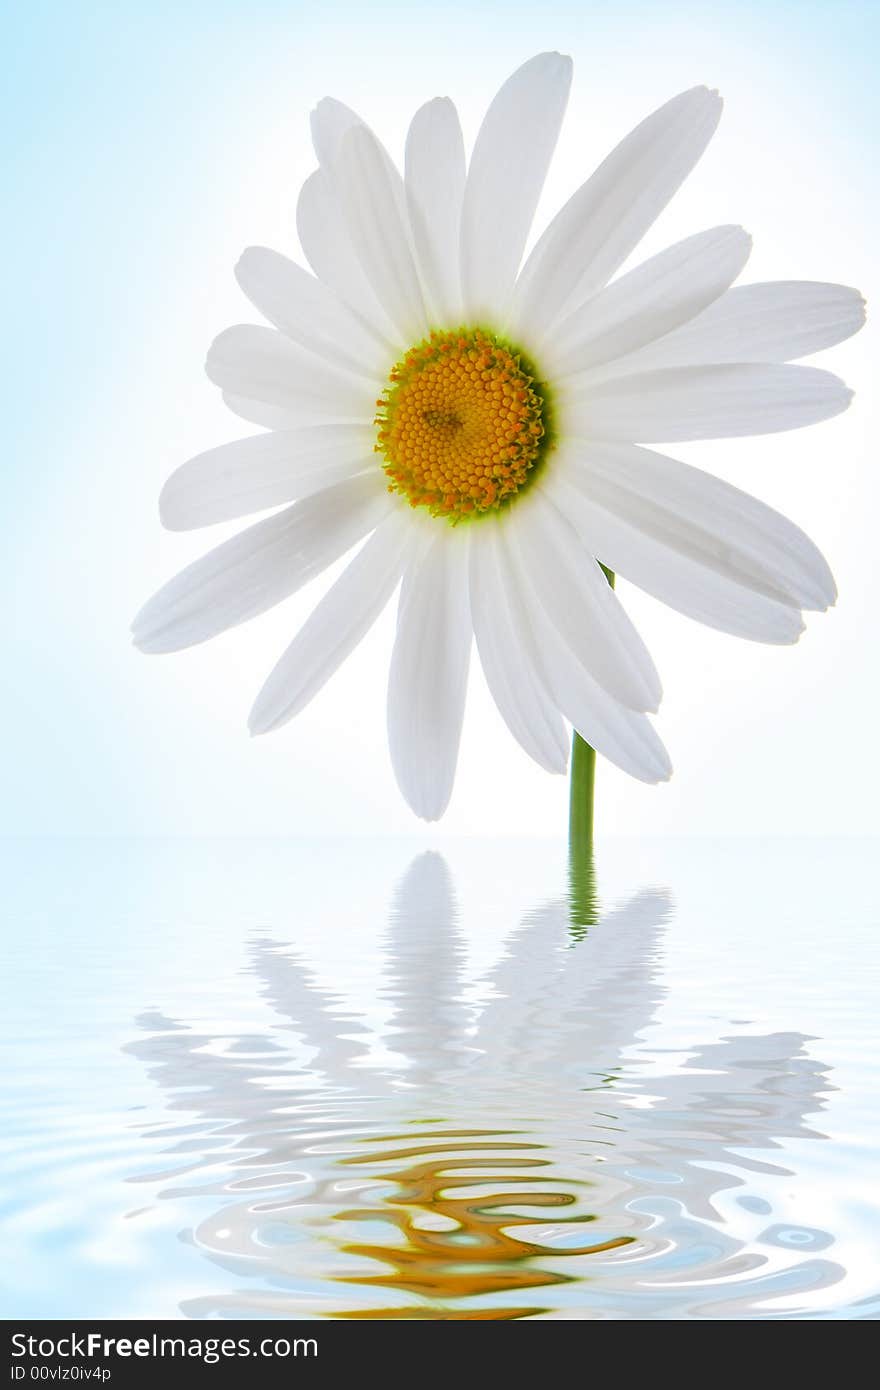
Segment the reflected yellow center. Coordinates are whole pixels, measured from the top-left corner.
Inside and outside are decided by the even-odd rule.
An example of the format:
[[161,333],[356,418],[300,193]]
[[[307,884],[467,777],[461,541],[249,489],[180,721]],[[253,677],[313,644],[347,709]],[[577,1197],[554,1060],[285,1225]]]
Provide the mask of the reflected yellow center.
[[499,511],[530,481],[550,442],[546,390],[518,348],[480,329],[462,329],[435,333],[409,350],[390,372],[389,385],[378,403],[376,449],[383,457],[390,490],[405,495],[413,507],[425,506],[432,514],[454,521]]

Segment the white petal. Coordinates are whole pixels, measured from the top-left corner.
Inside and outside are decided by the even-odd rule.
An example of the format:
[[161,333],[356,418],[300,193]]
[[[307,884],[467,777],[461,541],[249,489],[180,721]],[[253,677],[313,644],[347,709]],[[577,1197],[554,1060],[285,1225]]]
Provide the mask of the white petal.
[[538,481],[513,509],[505,524],[509,541],[532,592],[564,639],[598,683],[622,703],[637,711],[656,710],[662,693],[657,671],[644,645],[597,563],[582,547],[575,533],[544,494],[544,485]]
[[313,146],[320,165],[328,169],[333,169],[344,137],[350,129],[366,124],[353,110],[343,103],[332,97],[325,97],[318,102],[310,117]]
[[172,530],[186,530],[229,520],[303,498],[376,465],[373,449],[374,437],[372,429],[358,425],[319,425],[249,437],[208,450],[180,466],[169,478],[160,495],[160,514],[163,525]]
[[594,446],[583,459],[590,479],[586,489],[600,501],[626,518],[685,543],[688,550],[712,553],[715,562],[733,577],[802,608],[823,611],[836,599],[835,583],[824,557],[805,533],[784,516],[743,491],[692,466],[639,447],[625,444]]
[[261,401],[289,412],[300,423],[369,422],[375,414],[376,388],[370,381],[333,367],[299,348],[274,329],[249,325],[238,325],[225,330],[216,338],[209,351],[206,366],[207,375],[215,384],[239,397]]
[[504,83],[490,106],[477,137],[467,176],[461,216],[461,268],[465,312],[473,319],[494,318],[506,307],[556,142],[566,106],[571,79],[571,60],[556,53],[543,53],[525,63]]
[[444,528],[405,575],[400,598],[397,633],[391,663],[388,698],[388,726],[391,757],[400,790],[415,813],[426,820],[438,820],[445,810],[452,790],[463,721],[472,633],[469,609],[466,528]]
[[405,220],[406,214],[406,198],[402,179],[398,169],[385,147],[363,119],[349,107],[334,98],[327,97],[320,100],[311,114],[311,127],[315,152],[321,166],[336,179],[339,171],[339,159],[345,139],[350,131],[360,129],[366,130],[380,153],[399,211]]
[[787,362],[828,348],[856,333],[865,323],[865,302],[857,290],[832,284],[793,281],[760,283],[733,287],[691,321],[644,348],[601,369],[601,378],[657,368],[743,362]]
[[316,276],[328,286],[385,340],[398,346],[399,336],[378,301],[350,239],[345,219],[330,175],[323,168],[312,174],[302,186],[297,205],[297,231],[303,251]]
[[236,267],[236,276],[243,291],[263,316],[286,336],[334,365],[339,365],[354,373],[384,382],[394,361],[392,348],[365,325],[331,289],[288,258],[267,248],[251,247],[245,250]]
[[699,159],[718,124],[722,104],[718,94],[700,86],[679,95],[648,117],[614,150],[554,218],[526,261],[515,292],[512,331],[522,328],[542,332],[573,307],[603,287],[630,254]]
[[834,585],[824,561],[801,531],[769,508],[699,471],[632,445],[585,445],[582,455],[557,456],[549,492],[588,548],[610,569],[685,615],[733,635],[773,644],[793,644],[804,629],[799,606],[823,607],[834,598]]
[[664,442],[754,435],[796,429],[831,417],[847,409],[853,393],[834,374],[800,365],[735,364],[731,365],[662,369],[591,383],[586,376],[567,383],[563,428],[569,437],[602,440]]
[[383,521],[312,613],[269,676],[256,699],[249,721],[251,733],[260,734],[275,730],[299,713],[314,697],[371,628],[386,605],[399,582],[412,548],[414,530],[408,517],[398,511]]
[[374,136],[363,126],[356,126],[343,139],[337,160],[337,191],[346,220],[348,234],[375,293],[390,319],[407,342],[417,341],[426,334],[428,327],[418,276],[410,245],[408,229],[396,198],[384,155]]
[[512,572],[518,577],[519,592],[527,608],[541,665],[541,675],[560,710],[581,736],[596,750],[630,775],[648,783],[665,781],[671,774],[671,764],[662,743],[645,715],[624,707],[594,680],[569,646],[534,593],[528,572],[524,569],[515,553],[511,553]]
[[197,644],[263,612],[289,596],[333,562],[378,524],[392,506],[381,471],[377,469],[317,494],[254,525],[190,565],[161,588],[138,613],[132,627],[135,644],[147,653],[165,653]]
[[233,392],[223,391],[222,396],[225,405],[242,419],[270,430],[282,431],[302,428],[300,415],[296,412],[240,396]]
[[347,160],[342,157],[348,134],[362,132],[382,167],[381,196],[390,196],[396,208],[396,221],[403,229],[408,244],[409,236],[407,208],[402,176],[385,148],[355,112],[334,98],[323,98],[311,114],[313,141],[321,168],[302,191],[297,215],[300,239],[311,265],[361,320],[366,331],[381,342],[382,356],[368,359],[381,367],[379,374],[384,383],[393,364],[412,340],[406,322],[402,329],[386,311],[387,298],[372,274],[360,220],[353,224],[350,215],[351,189],[347,187]]
[[585,543],[605,557],[608,568],[682,614],[705,625],[744,639],[778,645],[795,644],[804,628],[800,611],[738,584],[722,574],[668,546],[596,504],[572,497],[569,490],[560,488],[560,505],[572,516]]
[[541,347],[541,361],[548,366],[551,376],[568,376],[628,354],[684,324],[725,292],[744,267],[751,248],[751,240],[741,227],[724,226],[690,237],[656,256],[610,284],[564,320]]
[[459,245],[461,210],[466,171],[463,138],[456,108],[448,98],[437,98],[422,106],[413,118],[407,138],[405,182],[409,219],[428,310],[434,323],[447,326],[457,324],[462,315],[458,249]]
[[565,773],[568,760],[568,740],[562,720],[535,672],[535,657],[529,619],[509,574],[509,564],[500,539],[499,526],[490,523],[470,527],[470,599],[476,643],[489,690],[510,731],[529,756],[550,772]]

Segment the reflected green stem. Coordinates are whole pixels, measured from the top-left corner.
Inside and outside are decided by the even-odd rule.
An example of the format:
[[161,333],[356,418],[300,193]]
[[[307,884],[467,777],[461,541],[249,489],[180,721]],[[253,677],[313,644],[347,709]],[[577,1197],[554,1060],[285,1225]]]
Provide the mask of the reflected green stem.
[[600,910],[597,890],[593,846],[589,840],[571,840],[569,857],[569,910],[570,932],[573,944],[587,936],[589,928],[599,920]]

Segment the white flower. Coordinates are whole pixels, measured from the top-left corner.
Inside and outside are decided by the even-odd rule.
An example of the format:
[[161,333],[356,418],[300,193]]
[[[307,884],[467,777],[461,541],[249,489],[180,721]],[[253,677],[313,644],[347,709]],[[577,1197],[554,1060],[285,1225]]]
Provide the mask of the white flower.
[[651,443],[769,433],[806,425],[845,410],[851,394],[833,374],[789,362],[843,340],[863,323],[863,303],[855,290],[824,284],[781,282],[730,288],[750,254],[749,236],[732,225],[702,232],[613,279],[699,158],[720,119],[720,97],[701,86],[674,98],[635,128],[564,206],[520,265],[566,103],[572,63],[556,53],[527,61],[501,88],[482,123],[468,167],[456,110],[448,99],[431,100],[415,114],[407,139],[404,178],[361,119],[335,100],[322,100],[311,118],[319,166],[299,194],[297,231],[315,276],[273,251],[251,247],[236,267],[241,288],[273,327],[237,326],[219,335],[206,366],[233,411],[270,431],[205,452],[176,470],[161,494],[161,518],[170,529],[185,530],[280,507],[172,578],[135,618],[135,641],[146,653],[170,652],[205,640],[278,604],[358,543],[365,542],[271,672],[250,715],[252,733],[274,730],[301,710],[362,638],[401,584],[388,702],[390,752],[402,794],[420,816],[437,819],[448,805],[457,760],[473,633],[490,690],[514,737],[548,771],[566,770],[569,722],[599,752],[647,783],[668,778],[670,761],[647,716],[662,693],[655,667],[598,562],[692,618],[739,636],[772,643],[794,643],[803,627],[801,609],[825,609],[836,597],[831,572],[813,543],[785,517],[723,482],[642,446]]

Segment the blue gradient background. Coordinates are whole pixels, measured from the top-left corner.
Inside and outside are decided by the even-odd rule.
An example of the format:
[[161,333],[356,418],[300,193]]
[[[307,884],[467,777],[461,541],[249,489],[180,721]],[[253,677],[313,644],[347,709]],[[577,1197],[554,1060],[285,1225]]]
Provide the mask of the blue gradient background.
[[[293,216],[298,185],[311,169],[307,112],[327,92],[354,104],[399,155],[410,113],[428,97],[446,92],[458,101],[468,142],[497,83],[531,53],[554,46],[575,56],[575,85],[568,119],[542,208],[544,218],[621,135],[669,95],[701,81],[720,88],[728,103],[721,131],[706,158],[644,246],[646,252],[707,225],[741,220],[757,243],[745,278],[818,278],[857,284],[871,297],[880,232],[872,139],[879,125],[877,3],[374,5],[217,2],[81,4],[32,2],[5,11],[7,212],[1,232],[10,295],[4,339],[9,439],[4,466],[3,726],[6,833],[261,834],[410,831],[416,825],[396,793],[384,748],[384,677],[392,629],[389,615],[312,709],[276,738],[249,741],[244,724],[251,697],[321,585],[256,623],[181,657],[148,660],[130,649],[126,626],[137,607],[162,580],[227,532],[165,537],[155,514],[159,485],[191,453],[249,432],[225,410],[200,369],[209,339],[228,323],[253,319],[230,273],[243,245],[262,242],[297,255]],[[876,831],[877,574],[876,351],[870,329],[827,361],[860,392],[849,415],[805,433],[669,451],[722,473],[792,515],[826,549],[842,589],[837,611],[812,621],[797,650],[762,649],[706,632],[623,586],[622,593],[653,651],[667,688],[659,724],[677,768],[671,785],[651,791],[603,768],[599,791],[606,830],[694,833]],[[559,833],[564,826],[566,786],[529,765],[499,724],[475,673],[459,781],[445,831]]]

